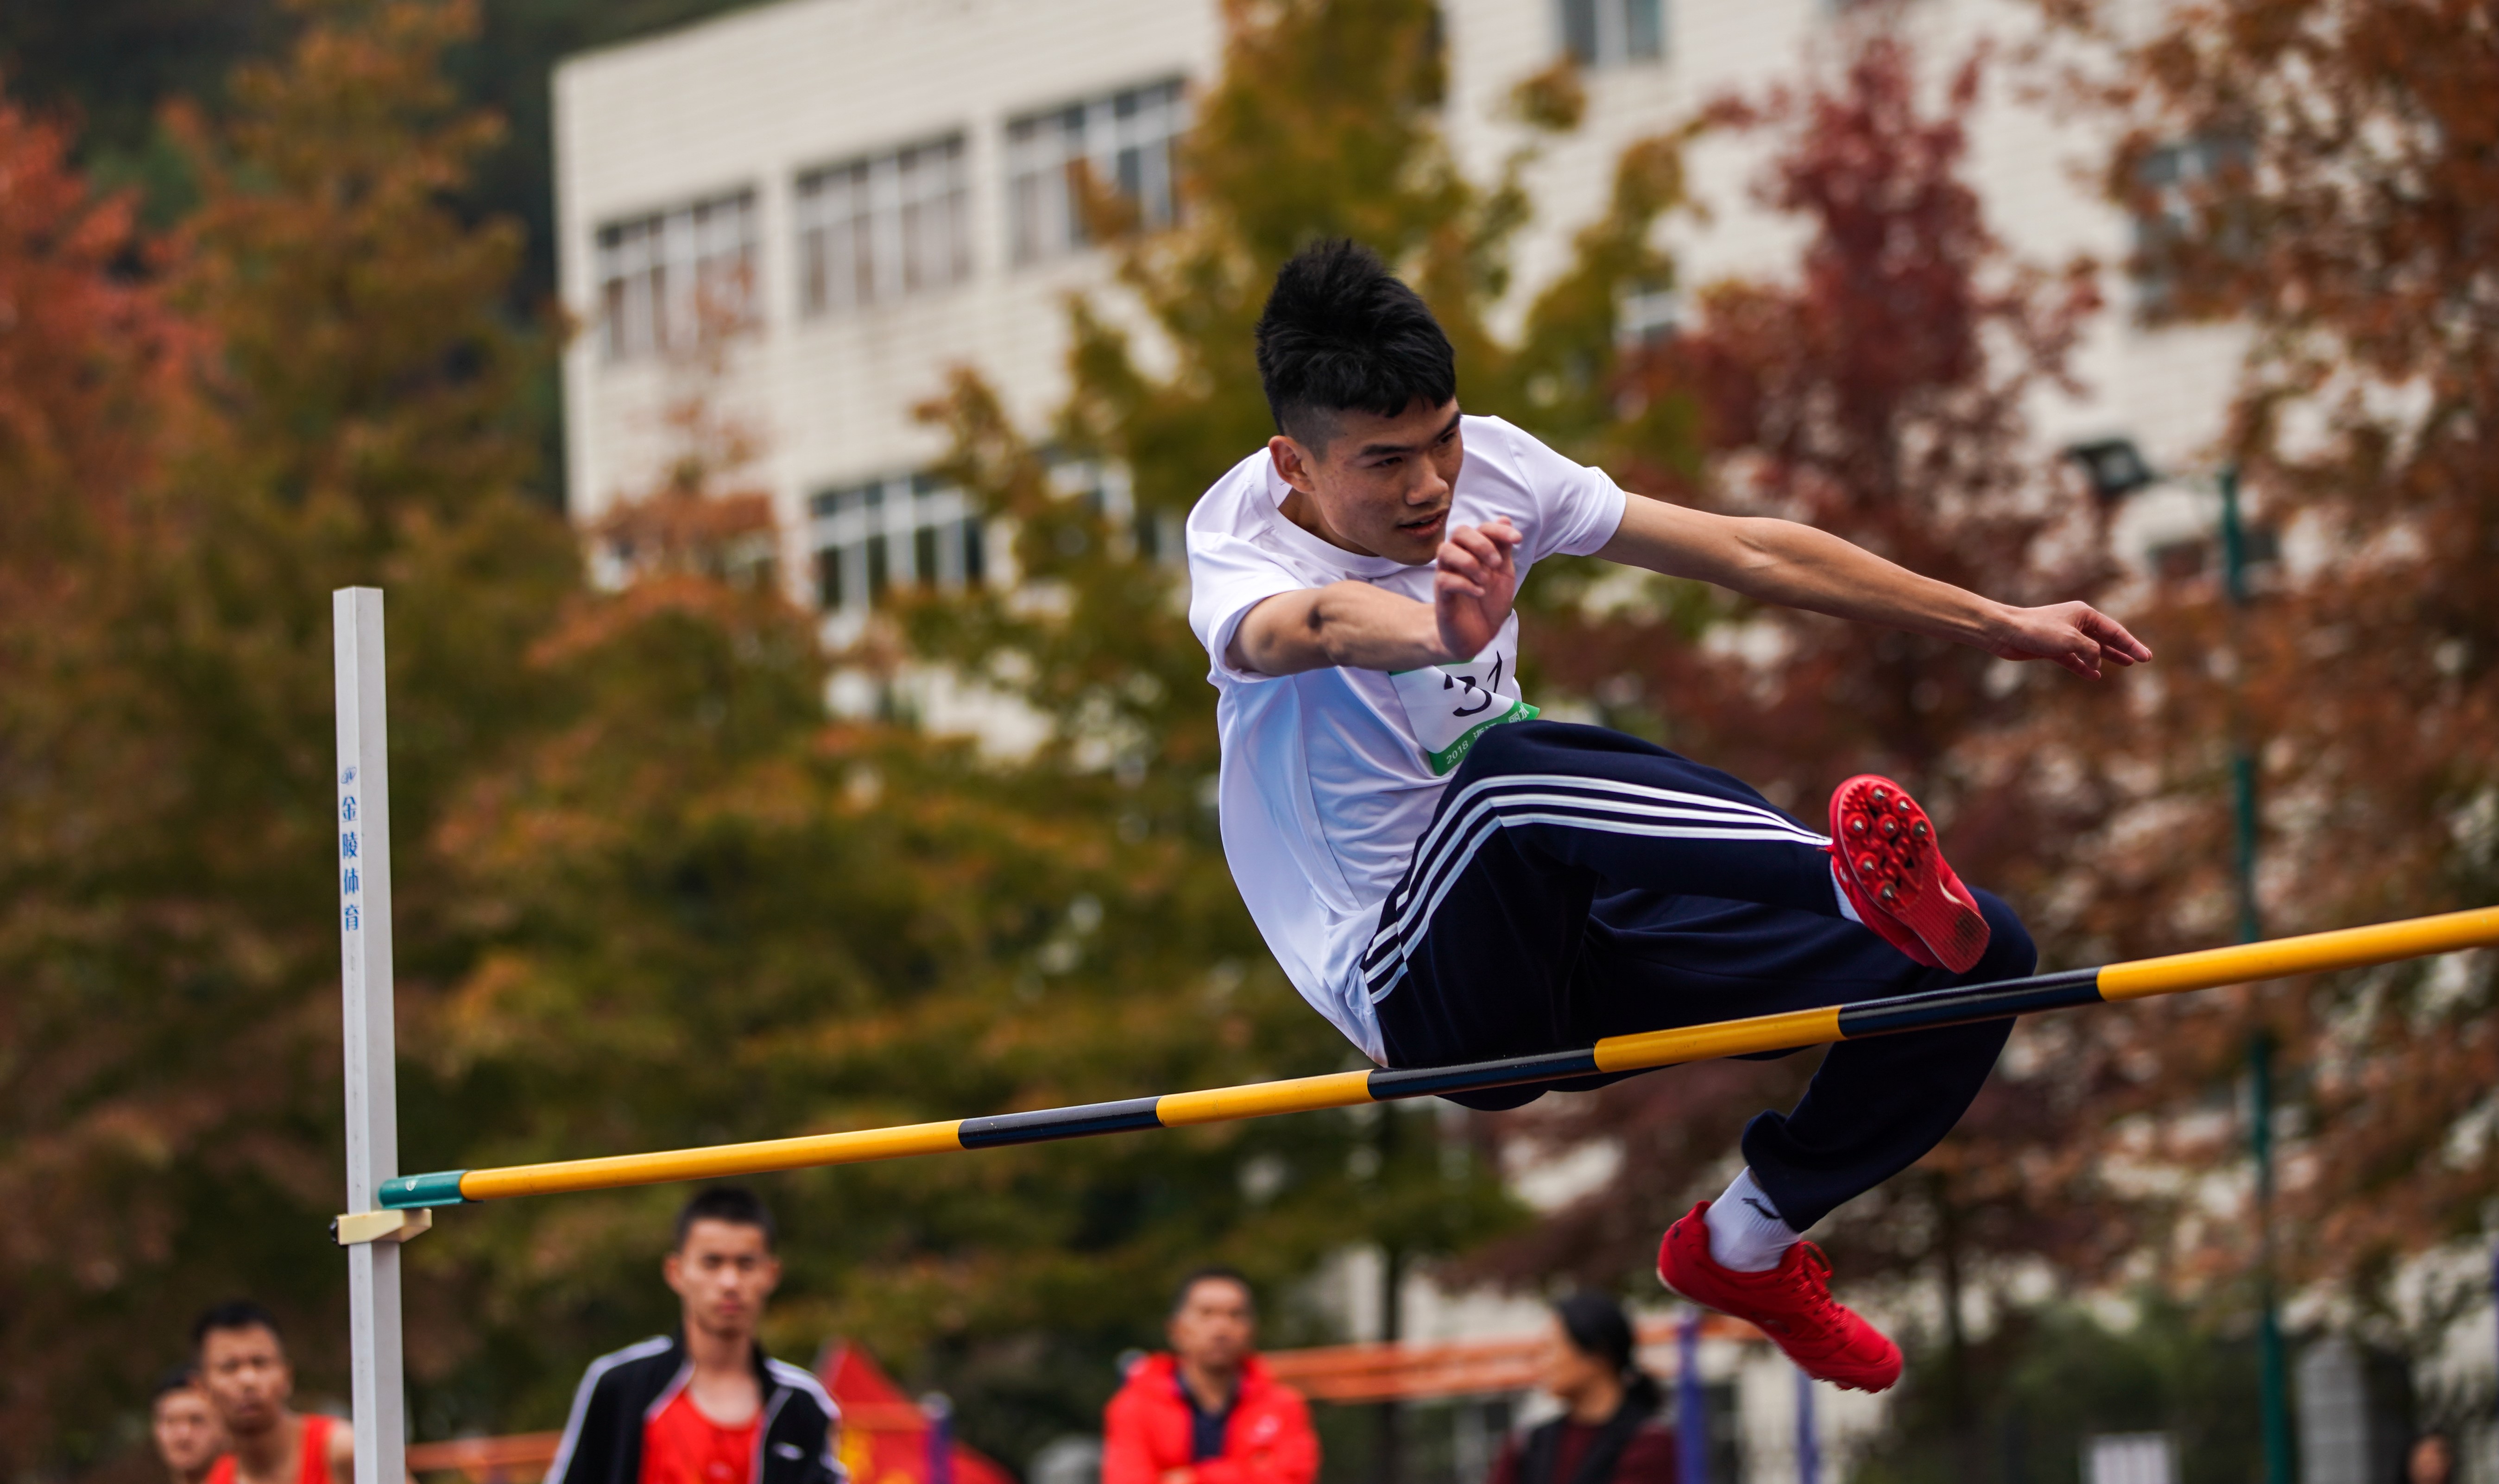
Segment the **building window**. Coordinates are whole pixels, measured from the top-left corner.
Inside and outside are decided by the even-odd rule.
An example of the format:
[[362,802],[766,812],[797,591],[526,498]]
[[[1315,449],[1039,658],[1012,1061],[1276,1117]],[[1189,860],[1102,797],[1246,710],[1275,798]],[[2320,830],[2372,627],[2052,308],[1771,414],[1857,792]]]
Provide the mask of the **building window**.
[[847,310],[949,287],[968,279],[972,269],[968,194],[969,170],[963,137],[956,136],[805,173],[796,181],[796,212],[801,311],[811,315]]
[[[2175,296],[2175,256],[2204,230],[2204,209],[2218,189],[2219,177],[2230,171],[2249,169],[2253,152],[2245,139],[2217,136],[2195,136],[2152,149],[2140,162],[2133,226],[2135,251],[2133,265],[2141,310],[2155,314],[2169,308]],[[2248,236],[2243,223],[2234,219],[2222,222],[2217,239],[2203,245],[2233,255],[2248,251]]]
[[1664,0],[1560,0],[1564,48],[1580,67],[1592,69],[1615,67],[1629,63],[1659,60],[1664,54]]
[[823,492],[811,499],[812,541],[815,551],[818,600],[825,611],[865,612],[894,585],[957,588],[983,584],[987,566],[983,526],[961,492],[925,475],[892,477]]
[[1625,351],[1657,345],[1674,338],[1683,312],[1682,296],[1670,284],[1642,280],[1626,286],[1617,296],[1616,336],[1618,347]]
[[757,249],[756,193],[748,188],[666,211],[602,225],[596,235],[602,350],[610,361],[622,361],[693,343],[704,327],[738,327],[756,322],[759,306],[754,291]]
[[1077,180],[1080,167],[1100,184],[1115,188],[1134,206],[1140,225],[1150,229],[1169,226],[1176,218],[1175,145],[1186,126],[1186,103],[1181,82],[1174,81],[1114,93],[1010,121],[1007,135],[1010,230],[1014,262],[1031,263],[1080,248],[1088,242]]
[[1053,459],[1050,475],[1053,490],[1062,497],[1078,500],[1108,526],[1114,553],[1168,567],[1185,567],[1185,516],[1180,510],[1137,506],[1126,468],[1107,461]]

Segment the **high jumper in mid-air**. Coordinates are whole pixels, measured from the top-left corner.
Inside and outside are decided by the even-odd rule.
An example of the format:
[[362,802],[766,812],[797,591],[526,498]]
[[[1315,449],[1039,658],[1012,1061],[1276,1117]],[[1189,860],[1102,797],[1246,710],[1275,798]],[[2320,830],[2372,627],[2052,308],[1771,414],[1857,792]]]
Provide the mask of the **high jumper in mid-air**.
[[[1210,488],[1187,519],[1191,627],[1207,648],[1219,699],[1221,836],[1233,876],[1267,943],[1302,995],[1378,1064],[1397,1068],[1474,1062],[1588,1045],[1598,1038],[2018,977],[2034,969],[2032,941],[2002,900],[1965,886],[1945,861],[1929,817],[1896,782],[1865,774],[1832,793],[1826,834],[1782,812],[1741,780],[1614,729],[1541,720],[1518,687],[1517,589],[1536,561],[1564,552],[1712,583],[1752,598],[1968,644],[2007,661],[2049,660],[2089,678],[2153,658],[2122,626],[2082,601],[2020,609],[1912,572],[1829,533],[1786,520],[1720,516],[1632,494],[1501,419],[1460,411],[1452,347],[1423,302],[1366,248],[1332,241],[1308,247],[1281,270],[1256,330],[1256,360],[1279,433]],[[1657,1266],[1662,1282],[1689,1300],[1755,1323],[1812,1376],[1871,1391],[1891,1386],[1901,1363],[1893,1341],[1830,1297],[1827,1262],[1801,1232],[1923,1156],[1954,1126],[1988,1077],[2011,1024],[2003,1019],[1835,1044],[1792,1112],[1764,1111],[1744,1130],[1742,1172],[1665,1232]],[[1546,1089],[1531,1085],[1459,1097],[1476,1108],[1516,1107]]]

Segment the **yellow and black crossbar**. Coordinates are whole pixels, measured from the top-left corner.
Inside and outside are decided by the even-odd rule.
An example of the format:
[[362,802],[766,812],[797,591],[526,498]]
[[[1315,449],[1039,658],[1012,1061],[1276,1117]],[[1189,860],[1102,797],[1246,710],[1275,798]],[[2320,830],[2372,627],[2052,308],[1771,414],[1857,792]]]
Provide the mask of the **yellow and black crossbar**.
[[2499,906],[2438,916],[1842,1005],[1606,1038],[1590,1048],[1442,1068],[1357,1071],[1049,1110],[680,1150],[403,1177],[383,1183],[379,1197],[385,1209],[414,1209],[521,1196],[728,1177],[1249,1118],[1645,1069],[2020,1015],[2372,965],[2499,944]]

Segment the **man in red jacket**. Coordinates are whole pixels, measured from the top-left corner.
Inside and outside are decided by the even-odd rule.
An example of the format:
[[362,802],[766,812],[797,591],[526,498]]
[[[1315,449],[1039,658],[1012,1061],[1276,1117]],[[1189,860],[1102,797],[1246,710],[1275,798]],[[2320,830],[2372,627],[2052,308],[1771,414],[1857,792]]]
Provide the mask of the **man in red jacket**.
[[1320,1455],[1302,1397],[1272,1378],[1251,1349],[1255,1326],[1254,1303],[1247,1278],[1228,1268],[1205,1268],[1191,1274],[1180,1286],[1166,1327],[1172,1352],[1152,1355],[1135,1365],[1107,1409],[1102,1484],[1313,1484]]

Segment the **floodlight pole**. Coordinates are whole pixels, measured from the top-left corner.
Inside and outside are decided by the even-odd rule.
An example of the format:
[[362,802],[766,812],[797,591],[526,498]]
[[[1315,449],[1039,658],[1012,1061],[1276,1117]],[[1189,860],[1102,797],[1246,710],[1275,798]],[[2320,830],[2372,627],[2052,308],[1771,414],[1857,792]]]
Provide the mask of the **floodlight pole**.
[[1820,1484],[1820,1450],[1815,1416],[1814,1379],[1801,1368],[1795,1371],[1796,1405],[1796,1448],[1798,1484]]
[[1700,1363],[1702,1317],[1698,1307],[1686,1307],[1677,1318],[1676,1434],[1679,1484],[1709,1484],[1710,1455],[1707,1400]]
[[[380,1185],[398,1176],[384,653],[381,591],[351,587],[333,592],[338,754],[337,811],[346,1132],[346,1213],[375,1212]],[[355,1468],[359,1484],[381,1484],[406,1477],[406,1424],[399,1242],[342,1235],[348,1256]]]
[[[2251,1152],[2255,1168],[2259,1242],[2259,1413],[2265,1484],[2292,1484],[2293,1465],[2286,1350],[2280,1324],[2275,1222],[2276,1186],[2273,1156],[2274,1042],[2268,1029],[2258,1028],[2249,1045]],[[2254,943],[2263,936],[2256,878],[2258,834],[2256,758],[2235,662],[2231,710],[2231,774],[2234,825],[2234,871],[2241,941]],[[2233,661],[2243,657],[2243,617],[2247,599],[2247,543],[2241,509],[2239,469],[2234,463],[2220,469],[2216,480],[2222,500],[2220,532]]]

